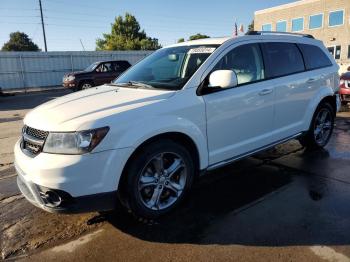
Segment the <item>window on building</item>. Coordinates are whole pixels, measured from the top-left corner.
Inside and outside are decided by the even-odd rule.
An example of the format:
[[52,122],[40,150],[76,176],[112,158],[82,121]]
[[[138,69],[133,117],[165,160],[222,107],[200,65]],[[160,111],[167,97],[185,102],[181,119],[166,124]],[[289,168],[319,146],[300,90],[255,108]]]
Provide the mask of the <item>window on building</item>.
[[335,51],[335,59],[340,59],[341,55],[341,46],[336,46]]
[[313,15],[309,17],[309,29],[313,29],[322,28],[323,24],[323,14],[316,14],[318,15]]
[[327,48],[331,55],[334,57],[335,51],[335,47],[333,46],[334,47],[329,47]]
[[266,59],[266,70],[267,76],[272,78],[275,77],[285,76],[291,74],[304,71],[305,70],[304,63],[301,53],[296,45],[291,43],[286,43],[273,42],[267,43],[262,44],[264,56]]
[[287,22],[285,21],[280,21],[276,23],[276,31],[281,32],[286,32],[287,30]]
[[272,24],[265,24],[263,25],[262,26],[262,31],[272,31]]
[[344,12],[343,10],[339,10],[339,11],[330,12],[329,15],[329,26],[336,26],[343,25],[344,21]]
[[296,19],[292,19],[292,31],[294,32],[303,31],[304,27],[304,19],[302,18],[294,18]]
[[332,63],[325,53],[318,47],[316,46],[305,44],[298,44],[303,54],[304,59],[305,63],[306,69],[309,70],[330,66],[332,65]]

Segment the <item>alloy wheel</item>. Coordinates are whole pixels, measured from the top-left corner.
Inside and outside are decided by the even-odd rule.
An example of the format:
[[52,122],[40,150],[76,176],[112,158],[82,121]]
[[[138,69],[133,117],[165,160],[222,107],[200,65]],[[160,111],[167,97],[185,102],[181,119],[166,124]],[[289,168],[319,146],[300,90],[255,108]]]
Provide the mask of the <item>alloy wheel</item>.
[[138,189],[140,198],[144,206],[153,210],[162,210],[168,208],[176,202],[182,194],[186,185],[187,173],[187,168],[183,159],[178,154],[171,152],[164,152],[154,156],[144,167],[141,172],[138,182]]

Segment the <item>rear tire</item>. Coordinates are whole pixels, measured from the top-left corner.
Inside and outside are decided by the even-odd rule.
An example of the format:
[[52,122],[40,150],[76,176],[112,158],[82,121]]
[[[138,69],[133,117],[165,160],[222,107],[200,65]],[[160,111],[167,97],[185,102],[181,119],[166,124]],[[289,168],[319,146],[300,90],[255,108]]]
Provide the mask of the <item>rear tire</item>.
[[191,155],[185,147],[168,139],[162,139],[143,147],[129,162],[126,168],[121,191],[122,193],[123,202],[130,211],[138,218],[155,219],[173,209],[182,201],[189,191],[193,183],[195,169]]
[[334,126],[335,117],[335,113],[333,107],[327,102],[320,104],[317,108],[315,112],[308,131],[303,137],[299,138],[300,143],[305,147],[315,149],[323,148],[328,142],[332,134]]

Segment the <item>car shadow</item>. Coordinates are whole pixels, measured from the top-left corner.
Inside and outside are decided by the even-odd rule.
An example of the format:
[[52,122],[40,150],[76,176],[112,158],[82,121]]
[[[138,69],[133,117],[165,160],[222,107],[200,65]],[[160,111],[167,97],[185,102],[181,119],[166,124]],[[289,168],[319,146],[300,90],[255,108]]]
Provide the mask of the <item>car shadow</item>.
[[173,243],[199,243],[208,227],[228,214],[234,212],[239,212],[241,209],[260,201],[265,197],[289,184],[292,180],[290,175],[280,168],[262,165],[262,161],[250,158],[205,175],[199,179],[191,192],[182,205],[166,216],[156,221],[144,221],[136,219],[122,210],[104,214],[106,220],[116,228],[126,233],[147,241]]
[[[311,245],[343,245],[350,244],[350,237],[347,233],[350,229],[350,209],[347,204],[350,199],[350,184],[336,181],[332,176],[323,176],[315,172],[292,168],[272,163],[267,153],[266,158],[257,156],[242,160],[201,177],[184,203],[169,214],[156,221],[149,221],[139,220],[121,210],[103,215],[105,219],[118,230],[135,237],[147,241],[165,243],[211,244],[228,245],[268,246]],[[312,151],[303,149],[292,153],[297,157],[308,159],[314,159],[313,165],[326,168],[328,161],[333,161],[332,157],[327,150]]]

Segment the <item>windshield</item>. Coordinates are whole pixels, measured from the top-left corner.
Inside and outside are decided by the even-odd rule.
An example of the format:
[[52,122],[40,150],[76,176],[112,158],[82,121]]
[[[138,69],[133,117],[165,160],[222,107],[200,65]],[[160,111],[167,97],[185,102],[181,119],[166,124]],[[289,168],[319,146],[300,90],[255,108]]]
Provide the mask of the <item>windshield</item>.
[[97,62],[96,62],[92,64],[85,69],[83,70],[86,71],[90,71],[94,70],[99,63]]
[[160,49],[144,59],[114,81],[115,84],[124,84],[128,83],[131,84],[136,82],[144,84],[154,88],[177,90],[181,89],[200,66],[219,45],[198,45],[196,46],[183,46]]

